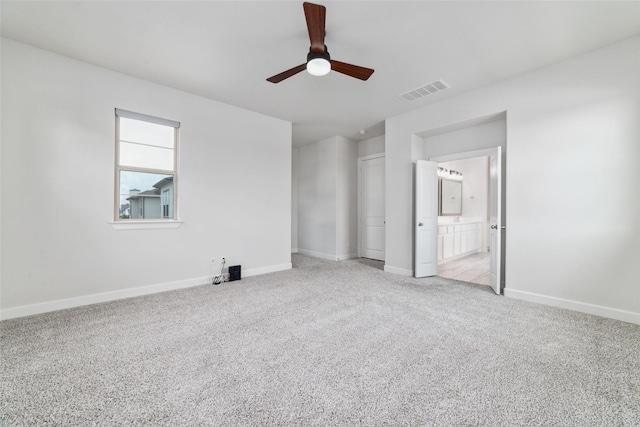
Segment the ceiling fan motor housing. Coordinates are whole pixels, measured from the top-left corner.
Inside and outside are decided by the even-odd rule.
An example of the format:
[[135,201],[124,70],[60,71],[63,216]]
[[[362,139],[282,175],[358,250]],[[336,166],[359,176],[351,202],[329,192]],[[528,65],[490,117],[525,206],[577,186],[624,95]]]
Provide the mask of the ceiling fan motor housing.
[[311,74],[315,76],[322,76],[328,74],[331,69],[330,55],[325,44],[324,48],[324,52],[320,53],[312,52],[311,48],[307,56],[307,71]]
[[324,52],[320,53],[315,53],[311,51],[311,47],[307,57],[307,63],[312,60],[320,58],[330,62],[330,56],[326,44],[324,47]]

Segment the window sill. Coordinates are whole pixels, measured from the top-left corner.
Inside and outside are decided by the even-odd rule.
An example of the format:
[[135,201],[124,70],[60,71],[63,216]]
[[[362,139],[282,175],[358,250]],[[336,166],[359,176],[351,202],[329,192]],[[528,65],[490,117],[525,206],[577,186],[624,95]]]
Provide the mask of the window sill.
[[182,225],[183,221],[173,220],[168,221],[127,221],[109,222],[112,228],[116,230],[134,230],[157,229],[173,229],[178,228]]

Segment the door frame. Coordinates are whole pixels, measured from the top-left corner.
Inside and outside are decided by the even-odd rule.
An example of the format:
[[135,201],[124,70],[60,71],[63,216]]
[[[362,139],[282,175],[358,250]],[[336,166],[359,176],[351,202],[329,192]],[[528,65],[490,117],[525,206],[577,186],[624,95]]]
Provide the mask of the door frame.
[[[358,187],[357,206],[357,256],[362,258],[362,229],[363,225],[362,216],[362,163],[365,161],[381,158],[385,158],[385,152],[359,157],[357,158],[357,183]],[[383,188],[385,195],[386,197],[386,188]],[[385,174],[386,172],[386,160],[385,162]],[[385,212],[386,210],[386,201],[385,203]],[[385,213],[385,219],[386,217],[386,211]],[[385,234],[386,232],[386,226],[385,228]]]
[[501,279],[500,288],[504,294],[505,282],[506,241],[504,231],[506,227],[506,200],[505,195],[506,181],[505,164],[506,160],[505,151],[505,147],[500,145],[489,148],[469,151],[445,155],[430,157],[428,160],[436,162],[447,162],[451,161],[462,160],[479,157],[489,157],[496,154],[497,151],[501,150],[502,163],[501,166],[502,172],[501,183],[501,205],[499,208],[501,211],[501,222],[500,226],[502,227],[500,247],[500,275]]

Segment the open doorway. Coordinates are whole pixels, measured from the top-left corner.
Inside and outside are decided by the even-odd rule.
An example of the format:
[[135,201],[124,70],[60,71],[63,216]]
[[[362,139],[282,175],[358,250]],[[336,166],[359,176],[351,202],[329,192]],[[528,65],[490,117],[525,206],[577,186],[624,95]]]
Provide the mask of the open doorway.
[[[490,265],[489,285],[494,292],[502,294],[505,284],[505,263],[506,251],[504,239],[506,224],[506,180],[507,112],[503,111],[498,113],[422,131],[412,135],[412,155],[415,162],[414,191],[414,277],[424,277],[437,275],[441,267],[455,269],[455,264],[438,266],[438,242],[440,231],[439,220],[443,215],[439,215],[438,206],[438,183],[437,168],[439,163],[450,162],[486,156],[489,160],[489,200],[488,219],[481,227],[480,234],[484,236],[481,244],[491,248],[489,253]],[[467,233],[467,250],[470,242],[478,232],[477,225],[463,224],[443,224],[454,236],[441,239],[452,239],[455,246],[456,242],[455,232],[460,233],[459,241],[461,245],[459,255],[463,255],[462,244],[462,233]],[[449,220],[455,222],[457,216],[462,217],[462,212],[458,215],[451,215]],[[448,250],[444,245],[442,256]],[[458,276],[465,271],[458,271]],[[486,282],[486,275],[481,281]]]
[[468,282],[485,285],[490,285],[490,258],[488,241],[489,231],[488,225],[490,213],[489,208],[489,156],[471,158],[438,163],[438,189],[439,193],[437,250],[438,276]]
[[[502,148],[498,146],[492,148],[437,157],[433,157],[428,161],[416,161],[416,232],[415,261],[416,265],[415,276],[420,277],[438,274],[438,260],[437,245],[441,226],[445,227],[443,237],[443,258],[450,256],[446,241],[451,238],[453,255],[461,255],[476,247],[478,240],[478,223],[471,222],[464,224],[460,223],[462,190],[463,185],[459,181],[457,186],[451,185],[455,190],[438,191],[437,163],[482,157],[488,157],[488,221],[489,229],[487,236],[489,251],[489,285],[497,294],[501,294],[505,285],[504,264],[505,253],[504,248],[503,232],[506,227],[503,222],[505,207],[503,193],[503,163]],[[453,223],[440,223],[438,213],[444,213],[455,218]],[[457,206],[453,207],[448,205],[455,202]],[[463,176],[458,172],[457,177]]]

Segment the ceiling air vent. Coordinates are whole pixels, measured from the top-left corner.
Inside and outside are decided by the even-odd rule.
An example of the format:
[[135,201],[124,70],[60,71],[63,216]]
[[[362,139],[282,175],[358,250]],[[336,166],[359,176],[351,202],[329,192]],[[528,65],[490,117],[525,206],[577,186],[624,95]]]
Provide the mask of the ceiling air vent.
[[442,80],[437,80],[420,87],[399,95],[399,97],[409,102],[413,101],[417,99],[437,93],[446,89],[450,88],[450,86]]

